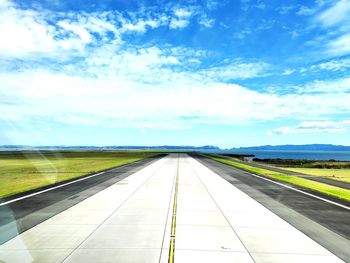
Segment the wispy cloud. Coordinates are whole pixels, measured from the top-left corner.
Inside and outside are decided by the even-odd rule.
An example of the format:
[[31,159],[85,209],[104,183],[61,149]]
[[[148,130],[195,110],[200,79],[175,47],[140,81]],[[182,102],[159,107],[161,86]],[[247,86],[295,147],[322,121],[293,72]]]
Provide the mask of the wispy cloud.
[[277,128],[270,131],[268,131],[268,135],[283,135],[288,134],[311,133],[331,133],[342,132],[349,128],[350,128],[350,120],[346,120],[342,121],[305,121],[296,126],[292,127],[288,127],[288,126]]
[[[286,85],[282,87],[270,87],[270,91],[283,90],[290,94],[299,94],[297,95],[306,94],[318,94],[322,93],[324,94],[328,94],[328,96],[335,96],[340,97],[350,92],[350,78],[338,78],[340,79],[320,80],[316,80],[308,82],[303,85]],[[308,71],[308,69],[300,69],[303,70]]]
[[[319,62],[307,67],[295,68],[287,68],[283,70],[282,75],[287,76],[296,73],[306,74],[310,75],[313,74],[319,74],[327,72],[328,73],[338,73],[347,72],[350,68],[350,58],[337,58],[335,59],[331,59],[327,61]],[[328,85],[330,92],[333,92],[346,89],[349,85],[348,80],[347,82],[346,78],[341,79],[335,78],[331,80],[324,80],[320,81],[320,80],[305,84],[304,86],[306,90],[312,86],[314,87],[318,85],[322,86]],[[299,87],[295,90],[305,90],[301,87]],[[339,86],[339,89],[332,89],[336,86]],[[318,88],[313,88],[310,90],[314,90]],[[316,77],[320,77],[319,75]],[[321,89],[324,90],[324,88]]]
[[190,23],[190,19],[194,12],[191,9],[187,8],[176,8],[174,11],[174,16],[171,20],[169,27],[175,29],[181,28],[180,29],[185,27]]
[[284,70],[282,74],[283,75],[289,75],[293,74],[296,70],[294,69],[288,68]]
[[280,13],[278,14],[285,15],[289,13],[293,10],[297,8],[297,6],[295,5],[283,5],[285,6],[281,6],[275,9]]
[[204,26],[205,28],[209,28],[213,27],[215,23],[215,19],[209,18],[206,16],[201,16],[203,17],[199,18],[198,22],[199,24]]
[[246,79],[266,76],[271,66],[264,62],[258,62],[246,63],[239,61],[234,61],[229,63],[225,63],[219,66],[211,67],[202,71],[201,74],[211,78],[211,79],[215,79],[223,81],[238,79]]
[[313,15],[317,10],[315,8],[311,8],[306,6],[300,6],[297,12],[295,13],[298,15],[306,16]]
[[316,64],[311,66],[310,69],[312,71],[326,70],[329,71],[345,71],[350,68],[350,59],[348,58],[346,59],[342,59],[332,60]]
[[333,40],[329,41],[327,45],[328,51],[329,54],[335,56],[345,55],[350,53],[350,33],[346,33],[348,34],[344,34]]
[[135,23],[133,23],[127,22],[123,24],[122,31],[131,31],[140,32],[144,32],[148,29],[146,28],[156,28],[163,24],[160,22],[164,22],[168,19],[164,17],[163,21],[155,20],[139,20]]
[[340,0],[332,2],[334,3],[334,4],[319,15],[318,16],[317,18],[323,25],[328,27],[338,25],[341,23],[348,21],[348,23],[349,23],[348,19],[350,15],[350,1],[348,0]]
[[331,3],[334,3],[328,8],[319,14],[315,17],[315,21],[319,23],[324,29],[328,30],[332,30],[329,34],[324,37],[323,41],[325,42],[326,52],[328,55],[335,56],[339,56],[346,55],[350,53],[350,15],[350,0],[339,0]]
[[304,93],[313,93],[317,92],[326,93],[348,93],[350,90],[350,78],[341,78],[343,79],[325,80],[316,80],[309,83],[303,86],[299,86],[299,92]]
[[210,10],[214,10],[220,5],[219,1],[215,0],[207,0],[206,3],[206,7]]

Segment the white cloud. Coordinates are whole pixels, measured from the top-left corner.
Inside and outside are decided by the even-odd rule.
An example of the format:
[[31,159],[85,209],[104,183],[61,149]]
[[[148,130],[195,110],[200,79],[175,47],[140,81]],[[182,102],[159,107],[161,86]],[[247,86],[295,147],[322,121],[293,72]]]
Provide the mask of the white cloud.
[[316,11],[316,9],[310,8],[306,6],[301,6],[297,12],[296,13],[297,15],[308,16],[314,14]]
[[0,6],[0,30],[2,38],[0,42],[0,56],[10,58],[19,58],[24,59],[29,57],[32,59],[39,59],[45,56],[60,58],[67,56],[75,55],[82,52],[88,44],[92,42],[93,38],[92,33],[98,33],[103,39],[108,31],[114,33],[114,38],[107,40],[116,44],[115,40],[119,39],[119,34],[117,29],[114,25],[107,21],[107,19],[102,13],[100,18],[98,14],[67,14],[67,18],[58,18],[53,14],[46,11],[26,10],[17,8],[12,2],[3,0]]
[[294,39],[295,39],[300,36],[300,33],[295,30],[294,30],[290,32],[290,34],[293,40]]
[[253,33],[251,29],[250,28],[246,28],[244,29],[239,32],[235,34],[235,37],[239,39],[243,39],[247,36]]
[[[0,9],[0,30],[1,34],[0,49],[0,57],[13,58],[22,58],[40,59],[46,56],[58,59],[63,59],[71,56],[82,55],[88,46],[109,44],[118,45],[122,43],[123,34],[134,32],[143,33],[148,30],[157,28],[162,26],[166,26],[172,29],[180,29],[188,26],[192,17],[197,14],[201,17],[206,17],[203,12],[197,11],[196,7],[169,9],[168,7],[161,11],[150,10],[128,13],[128,16],[117,11],[96,12],[90,13],[85,12],[63,13],[56,13],[45,10],[23,9],[19,8],[12,2],[8,0],[1,0]],[[210,18],[197,20],[204,26],[209,27],[214,23]]]
[[289,126],[282,127],[268,131],[268,135],[283,135],[288,134],[311,133],[332,133],[345,131],[346,129],[350,128],[350,120],[346,120],[342,121],[305,121],[294,127],[287,127]]
[[170,23],[170,28],[175,29],[180,29],[188,26],[189,24],[189,20],[185,19],[181,19],[173,18]]
[[1,34],[0,49],[0,56],[23,56],[30,52],[51,52],[56,48],[56,44],[53,38],[54,36],[54,27],[47,24],[35,11],[27,10],[17,10],[9,1],[3,0],[0,6],[0,30]]
[[131,80],[143,82],[158,82],[166,78],[172,72],[167,68],[173,66],[180,65],[182,58],[177,56],[176,52],[169,50],[166,52],[157,47],[153,47],[137,49],[133,48],[118,50],[112,46],[108,46],[104,48],[103,47],[89,56],[85,62],[88,67],[86,70],[92,74],[99,76],[99,77],[104,76],[108,77],[117,75],[118,76],[122,76]]
[[289,6],[281,6],[276,9],[279,13],[279,14],[284,15],[289,13],[293,10],[297,8],[297,6],[291,5]]
[[323,25],[328,27],[337,25],[345,21],[345,22],[349,23],[350,11],[350,1],[348,0],[340,0],[335,2],[335,4],[320,14],[317,18]]
[[336,1],[330,1],[331,5],[326,9],[315,17],[313,21],[317,24],[321,26],[323,30],[327,30],[329,34],[325,34],[317,39],[313,42],[317,45],[322,44],[325,49],[324,53],[328,56],[339,56],[346,55],[350,53],[350,18],[350,0],[338,0]]
[[203,27],[209,28],[213,27],[215,23],[215,20],[213,19],[211,19],[207,17],[203,17],[201,18],[200,18],[198,22],[199,24],[205,26]]
[[316,5],[320,7],[322,7],[326,4],[332,1],[333,0],[315,0]]
[[[142,127],[190,128],[185,118],[195,116],[191,123],[211,123],[234,124],[244,122],[267,120],[278,118],[314,118],[329,114],[348,113],[350,96],[347,92],[348,79],[332,83],[316,83],[317,88],[323,90],[339,86],[338,94],[312,94],[292,95],[266,94],[232,83],[236,80],[267,76],[271,66],[263,61],[251,62],[236,60],[228,60],[218,65],[205,67],[206,52],[182,47],[160,46],[137,47],[123,41],[123,34],[129,32],[140,32],[164,25],[175,28],[182,28],[188,25],[195,12],[191,9],[176,9],[170,17],[163,14],[143,16],[135,16],[127,19],[118,13],[108,14],[101,13],[70,15],[64,18],[52,18],[57,25],[53,26],[44,18],[47,14],[18,9],[7,3],[7,7],[1,9],[0,26],[5,32],[0,45],[0,55],[15,58],[24,58],[32,53],[35,58],[38,52],[59,58],[63,55],[72,56],[79,52],[84,54],[80,59],[64,65],[60,64],[58,69],[51,65],[38,63],[18,72],[9,72],[5,71],[0,73],[1,89],[1,97],[6,99],[5,103],[0,102],[1,119],[10,121],[37,120],[47,120],[73,124],[134,127],[142,129]],[[200,70],[193,71],[193,64],[202,66]]]
[[314,65],[313,64],[310,68],[310,70],[315,71],[323,70],[334,71],[344,71],[350,68],[350,59],[340,59],[336,60],[332,60]]
[[175,9],[174,12],[175,16],[179,17],[180,18],[188,18],[192,15],[192,11],[188,9],[184,8],[177,8],[179,9]]
[[310,93],[314,92],[333,93],[338,93],[349,92],[350,90],[350,78],[341,78],[343,79],[326,80],[328,81],[322,80],[316,80],[301,87],[299,91],[302,92],[306,92]]
[[329,53],[331,55],[339,56],[341,55],[345,55],[350,53],[350,33],[342,35],[341,36],[335,39],[328,42],[327,47],[328,48],[327,53]]
[[117,35],[118,33],[116,26],[110,21],[109,22],[105,16],[99,17],[98,17],[90,15],[86,17],[83,18],[87,19],[85,23],[84,22],[85,28],[87,28],[90,32],[94,32],[100,34],[101,36],[105,36],[107,32],[111,32]]
[[262,19],[259,26],[256,29],[257,31],[262,30],[267,30],[271,29],[276,22],[276,20],[272,19]]
[[68,22],[69,21],[60,21],[56,24],[66,30],[68,32],[72,32],[72,33],[77,35],[83,43],[87,43],[91,42],[92,37],[90,33],[83,27],[77,24],[73,24]]
[[328,96],[342,96],[338,94],[345,94],[349,93],[350,89],[350,78],[338,78],[340,79],[322,80],[316,80],[306,83],[307,84],[296,86],[298,85],[292,86],[276,87],[272,87],[271,90],[286,90],[290,92],[288,93],[299,94],[308,94],[321,93],[328,94]]
[[215,10],[219,5],[219,1],[213,0],[207,0],[206,7],[210,10]]
[[[340,96],[335,94],[316,94],[293,95],[264,94],[236,84],[226,84],[209,76],[183,71],[179,72],[168,67],[170,54],[165,54],[161,49],[153,48],[139,51],[124,51],[119,55],[114,55],[99,63],[91,62],[86,70],[94,72],[96,76],[79,75],[79,70],[73,75],[46,70],[30,70],[20,73],[6,73],[0,74],[2,85],[2,93],[14,101],[18,101],[17,105],[9,104],[0,104],[3,120],[17,121],[46,118],[55,121],[77,125],[91,125],[132,127],[139,128],[147,125],[158,128],[188,128],[189,123],[232,124],[281,118],[297,119],[306,118],[317,118],[325,115],[349,112],[349,105],[350,95],[345,93]],[[197,117],[189,122],[184,116]],[[77,69],[82,65],[76,65]]]
[[291,75],[292,74],[297,70],[288,68],[284,70],[282,74],[283,75]]
[[307,72],[308,69],[304,67],[303,67],[299,69],[299,71],[301,74],[305,74],[303,73]]
[[266,4],[262,2],[258,2],[258,3],[252,6],[252,7],[263,10],[264,9],[266,8]]
[[185,8],[177,8],[173,11],[174,15],[170,22],[169,27],[173,29],[180,29],[188,26],[190,22],[190,19],[194,12],[189,9]]
[[238,62],[233,62],[226,65],[223,65],[203,70],[201,73],[202,74],[209,77],[213,79],[225,80],[240,79],[246,79],[266,76],[269,69],[270,65],[264,62],[244,63],[237,61]]
[[[1,110],[7,118],[20,120],[35,117],[46,117],[64,122],[87,124],[95,124],[138,127],[142,123],[150,123],[154,126],[159,127],[180,125],[182,121],[177,119],[183,116],[199,116],[199,122],[214,122],[241,121],[252,118],[270,118],[266,112],[254,112],[259,105],[266,103],[269,98],[239,86],[216,83],[208,83],[208,87],[202,87],[202,83],[185,76],[172,76],[176,81],[162,81],[157,85],[143,84],[129,79],[125,76],[119,76],[97,79],[70,76],[42,71],[0,76],[4,83],[4,91],[8,94],[26,101],[26,103],[17,106],[15,110],[8,105],[1,105]],[[43,107],[47,111],[42,111]]]
[[161,24],[159,21],[155,20],[144,20],[140,19],[135,23],[124,23],[122,28],[121,31],[123,32],[128,31],[145,32],[147,28],[148,27],[152,28],[156,28],[160,26]]

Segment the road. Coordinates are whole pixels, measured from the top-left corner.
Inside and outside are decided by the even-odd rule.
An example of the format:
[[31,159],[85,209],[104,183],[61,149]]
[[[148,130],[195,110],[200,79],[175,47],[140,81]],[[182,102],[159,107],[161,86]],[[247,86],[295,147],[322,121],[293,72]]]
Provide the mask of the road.
[[[343,262],[348,260],[346,252],[336,251],[330,246],[320,245],[320,238],[316,241],[275,212],[242,191],[243,182],[223,177],[231,175],[219,175],[202,159],[198,160],[185,154],[171,154],[166,157],[153,162],[121,180],[105,188],[10,239],[0,246],[0,262],[161,262]],[[350,247],[347,239],[313,221],[308,225],[326,232],[337,242],[344,242],[345,250]],[[266,200],[274,199],[265,194]]]

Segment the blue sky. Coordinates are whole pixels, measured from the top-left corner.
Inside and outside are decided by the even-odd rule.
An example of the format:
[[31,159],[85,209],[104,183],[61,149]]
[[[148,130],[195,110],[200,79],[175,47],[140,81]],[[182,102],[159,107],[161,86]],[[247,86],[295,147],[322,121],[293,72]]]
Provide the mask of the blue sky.
[[134,1],[124,0],[74,1],[48,0],[44,1],[0,0],[0,144],[60,145],[216,145],[226,148],[251,145],[282,144],[327,143],[350,145],[350,0],[280,1],[245,0],[225,1]]

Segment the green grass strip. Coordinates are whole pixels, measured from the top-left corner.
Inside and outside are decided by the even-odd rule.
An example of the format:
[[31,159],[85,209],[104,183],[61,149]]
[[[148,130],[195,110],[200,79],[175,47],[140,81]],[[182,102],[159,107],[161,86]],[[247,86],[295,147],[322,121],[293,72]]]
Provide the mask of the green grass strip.
[[222,158],[208,155],[204,155],[207,157],[214,160],[240,169],[270,178],[285,182],[315,191],[345,200],[350,201],[350,190],[349,190],[334,186],[318,182],[295,176],[288,175],[268,170],[261,168],[254,167]]
[[323,177],[328,178],[334,180],[342,181],[348,183],[350,183],[350,169],[339,169],[319,168],[306,168],[278,167],[281,169],[295,172],[314,176],[319,177]]
[[81,177],[90,174],[96,173],[103,170],[131,163],[149,157],[157,155],[157,153],[136,151],[105,152],[89,151],[53,152],[31,152],[0,154],[0,198],[7,197],[19,193],[60,182]]

